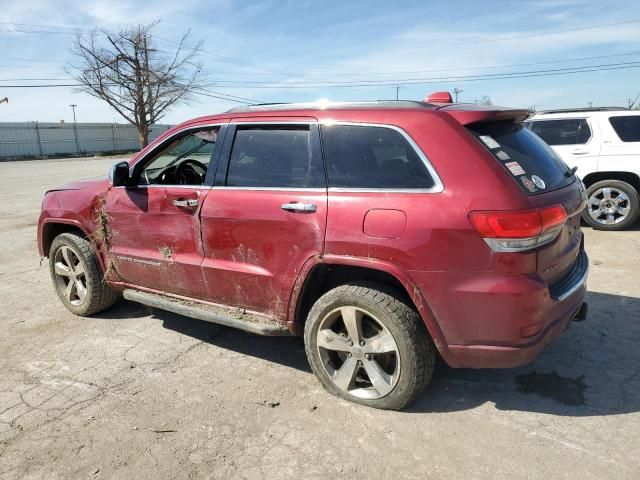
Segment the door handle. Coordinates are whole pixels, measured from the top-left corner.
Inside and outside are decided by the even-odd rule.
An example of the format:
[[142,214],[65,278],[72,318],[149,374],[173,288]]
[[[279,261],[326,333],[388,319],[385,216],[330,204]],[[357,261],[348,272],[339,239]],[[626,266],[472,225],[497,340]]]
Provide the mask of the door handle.
[[317,207],[315,204],[311,204],[295,202],[281,204],[281,208],[286,211],[297,212],[306,212],[311,213],[317,211]]
[[173,205],[177,207],[186,208],[193,208],[197,207],[199,203],[197,199],[175,199],[177,200],[173,200]]
[[575,155],[583,155],[588,153],[588,150],[582,149],[576,149],[571,151],[571,153]]

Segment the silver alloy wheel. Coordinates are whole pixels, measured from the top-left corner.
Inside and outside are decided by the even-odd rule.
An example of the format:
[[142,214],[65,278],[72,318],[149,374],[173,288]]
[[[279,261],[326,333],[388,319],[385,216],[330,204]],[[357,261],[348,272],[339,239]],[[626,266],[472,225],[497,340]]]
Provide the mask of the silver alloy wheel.
[[601,224],[608,225],[616,224],[625,220],[631,211],[630,200],[627,194],[622,190],[612,187],[603,187],[593,192],[588,201],[587,211],[590,217],[595,221]]
[[358,307],[344,306],[330,312],[321,320],[317,333],[317,348],[324,369],[335,385],[343,391],[358,398],[369,399],[379,399],[390,393],[395,387],[399,377],[401,364],[398,346],[390,331],[372,314]]
[[86,277],[84,265],[78,256],[70,247],[63,245],[56,251],[54,259],[54,269],[57,286],[66,300],[73,305],[77,306],[83,304],[87,296],[87,292]]

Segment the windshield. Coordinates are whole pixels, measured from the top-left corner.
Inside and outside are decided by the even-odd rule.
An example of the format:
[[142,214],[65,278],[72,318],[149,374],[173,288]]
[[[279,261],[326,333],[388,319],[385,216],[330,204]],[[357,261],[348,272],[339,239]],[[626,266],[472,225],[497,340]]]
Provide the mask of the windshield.
[[561,188],[572,183],[575,179],[573,173],[548,145],[534,133],[519,123],[503,122],[471,125],[469,129],[478,139],[483,146],[496,158],[511,175],[528,195],[535,195]]

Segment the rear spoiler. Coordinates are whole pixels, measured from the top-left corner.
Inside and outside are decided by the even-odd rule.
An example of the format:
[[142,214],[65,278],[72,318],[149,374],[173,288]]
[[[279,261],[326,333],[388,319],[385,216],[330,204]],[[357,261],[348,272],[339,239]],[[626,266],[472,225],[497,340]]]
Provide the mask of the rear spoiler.
[[461,104],[449,104],[441,106],[437,110],[447,113],[462,125],[469,125],[477,123],[481,123],[503,121],[519,122],[524,120],[532,114],[531,110],[523,109],[515,109],[503,107],[469,104]]

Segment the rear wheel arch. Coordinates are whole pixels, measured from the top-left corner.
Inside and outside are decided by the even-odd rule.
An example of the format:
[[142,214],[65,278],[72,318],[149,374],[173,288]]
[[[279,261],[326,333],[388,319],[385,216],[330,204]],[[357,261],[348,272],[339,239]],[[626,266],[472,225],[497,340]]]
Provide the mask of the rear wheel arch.
[[299,292],[292,308],[292,330],[300,336],[304,330],[306,320],[310,310],[318,299],[327,292],[339,286],[351,283],[365,282],[382,286],[418,312],[428,333],[441,353],[446,344],[441,331],[433,315],[424,298],[424,294],[411,281],[409,277],[391,269],[360,265],[357,259],[350,259],[340,263],[322,262],[316,263],[307,272],[299,288]]
[[635,188],[638,193],[640,193],[640,176],[632,172],[614,171],[598,171],[586,175],[582,180],[585,186],[588,188],[592,185],[598,182],[608,180],[616,180],[625,182]]

